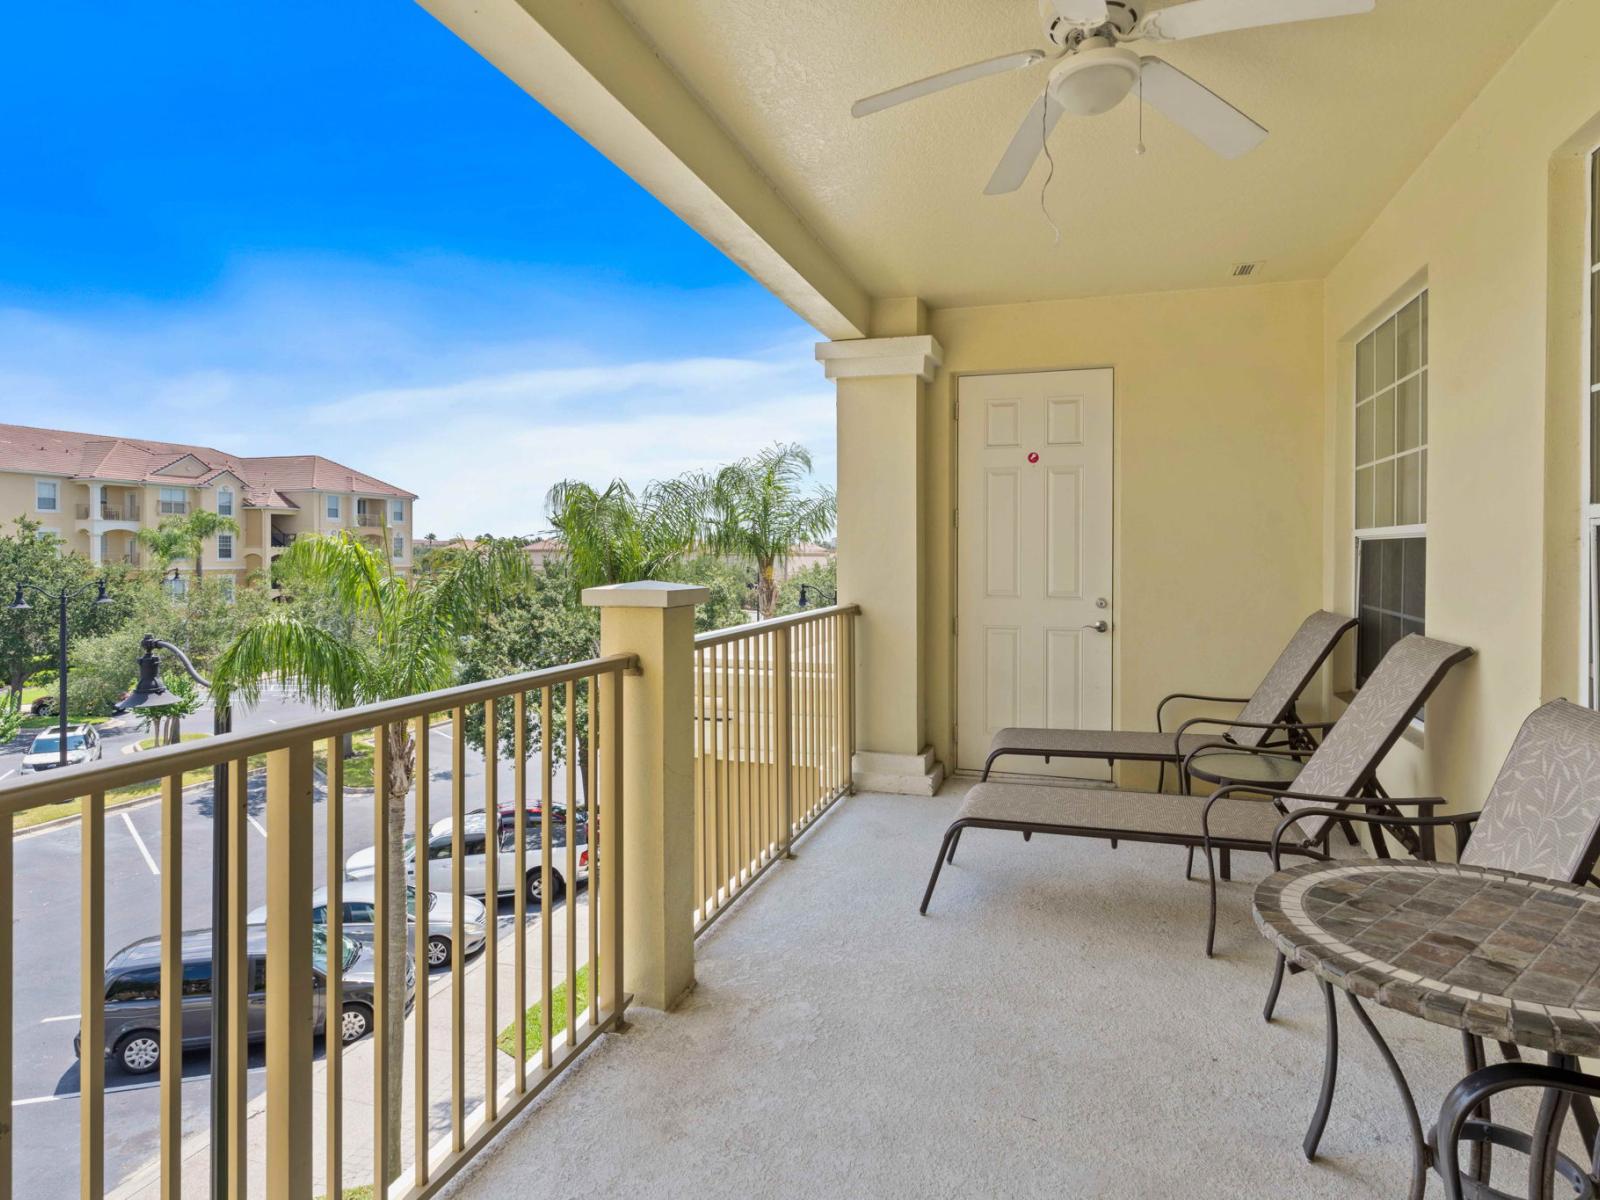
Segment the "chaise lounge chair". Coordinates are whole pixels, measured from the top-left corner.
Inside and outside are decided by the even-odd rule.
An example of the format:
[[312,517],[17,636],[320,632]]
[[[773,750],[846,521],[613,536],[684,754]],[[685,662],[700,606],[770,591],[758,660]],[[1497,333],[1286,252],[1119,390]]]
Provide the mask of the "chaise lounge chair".
[[[1303,807],[1282,818],[1273,841],[1275,867],[1279,842],[1300,822],[1339,816],[1378,827],[1409,826],[1424,834],[1443,824],[1451,827],[1456,837],[1458,862],[1571,883],[1588,881],[1600,856],[1600,713],[1559,699],[1539,707],[1523,723],[1480,811],[1416,816],[1397,813],[1342,813],[1334,796],[1320,801],[1325,807]],[[1307,1159],[1314,1158],[1331,1109],[1338,1052],[1338,1025],[1332,985],[1322,981],[1327,1026],[1324,1076],[1317,1107],[1302,1146]],[[1284,975],[1285,958],[1279,953],[1263,1016],[1270,1022]],[[1463,1034],[1468,1071],[1482,1067],[1485,1060],[1482,1038]],[[1488,1145],[1478,1145],[1473,1152],[1472,1179],[1487,1181]],[[1578,1110],[1586,1141],[1593,1145],[1596,1131],[1592,1111],[1586,1103]],[[1392,805],[1430,807],[1440,801],[1391,800]],[[1301,970],[1291,961],[1289,972]]]
[[[925,915],[943,864],[952,861],[962,833],[969,828],[1169,844],[1204,849],[1210,870],[1210,912],[1205,952],[1212,954],[1215,933],[1217,863],[1211,850],[1271,853],[1285,802],[1308,798],[1319,805],[1336,796],[1343,803],[1381,810],[1389,803],[1376,782],[1376,769],[1451,667],[1472,655],[1470,648],[1411,634],[1393,647],[1300,770],[1294,792],[1269,789],[1259,784],[1236,784],[1221,788],[1209,797],[1039,784],[984,782],[973,786],[946,832],[920,908]],[[1280,851],[1326,859],[1326,843],[1343,810],[1303,822],[1296,840],[1281,844]],[[1441,800],[1409,802],[1424,808]]]
[[[1355,620],[1335,613],[1320,611],[1311,614],[1300,626],[1250,697],[1226,697],[1177,692],[1164,697],[1156,707],[1155,731],[1003,728],[994,735],[982,776],[986,782],[996,760],[1006,756],[1069,758],[1154,762],[1162,766],[1158,790],[1164,790],[1166,767],[1178,765],[1193,749],[1219,738],[1244,747],[1261,747],[1276,730],[1286,744],[1308,749],[1313,744],[1306,732],[1316,727],[1301,724],[1295,712],[1296,700]],[[1163,731],[1163,710],[1170,701],[1181,700],[1244,705],[1233,718],[1194,717],[1172,731]],[[1191,734],[1186,731],[1196,726],[1225,727],[1223,734]]]

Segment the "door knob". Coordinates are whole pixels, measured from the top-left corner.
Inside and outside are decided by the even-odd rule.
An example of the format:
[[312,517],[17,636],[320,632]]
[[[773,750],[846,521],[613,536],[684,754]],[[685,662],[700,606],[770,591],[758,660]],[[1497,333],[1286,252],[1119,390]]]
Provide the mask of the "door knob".
[[1110,626],[1106,620],[1102,619],[1091,624],[1087,624],[1079,627],[1084,630],[1090,630],[1101,633],[1109,632]]

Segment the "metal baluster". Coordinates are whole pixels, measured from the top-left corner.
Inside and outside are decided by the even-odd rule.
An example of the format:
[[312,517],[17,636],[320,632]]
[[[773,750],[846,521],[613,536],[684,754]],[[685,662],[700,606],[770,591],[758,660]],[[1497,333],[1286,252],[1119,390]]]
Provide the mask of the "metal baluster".
[[587,885],[588,931],[588,964],[591,1032],[599,1027],[599,980],[597,971],[598,915],[595,866],[597,859],[596,827],[594,823],[595,807],[595,739],[597,716],[595,705],[598,677],[592,676],[588,678],[587,707],[586,769],[584,773],[584,812],[589,872]]
[[[452,1151],[458,1153],[464,1148],[465,1033],[464,932],[465,773],[465,709],[457,706],[452,713],[451,761],[452,777],[451,797],[452,809],[452,867],[451,1052],[451,1115]],[[494,828],[492,815],[485,813],[485,852],[490,852],[493,845]]]
[[[105,1079],[104,974],[105,952],[105,857],[104,792],[94,792],[84,799],[80,864],[81,893],[80,996],[79,1110],[80,1116],[80,1192],[84,1200],[96,1200],[104,1194],[104,1093]],[[9,1008],[13,976],[8,968],[0,978],[6,981],[4,1004]],[[0,832],[9,856],[11,817],[4,816],[5,832]],[[9,950],[10,913],[4,915],[6,954]],[[0,1116],[6,1123],[6,1138],[9,1142],[10,1112]],[[9,1011],[2,1017],[8,1037],[11,1026]],[[3,884],[9,898],[10,882],[8,869]],[[4,1088],[4,1103],[10,1105],[10,1086]]]
[[430,821],[430,713],[424,712],[414,722],[415,759],[414,826],[414,879],[416,917],[413,942],[418,984],[413,1016],[413,1111],[414,1181],[419,1188],[429,1180],[430,1117],[431,1113],[428,1053],[430,972],[426,946],[431,925],[427,900],[431,892],[431,866],[428,853]]
[[541,728],[540,893],[541,978],[540,986],[541,1066],[548,1071],[552,1065],[552,975],[553,959],[550,914],[553,886],[551,856],[551,810],[553,803],[552,731],[552,688],[547,686],[541,689]]
[[[485,1092],[483,1120],[485,1124],[494,1123],[498,1112],[497,1082],[498,982],[497,922],[500,889],[498,875],[499,841],[498,795],[497,700],[489,699],[484,704],[485,808],[486,817],[485,902],[486,941],[483,958],[483,973],[485,992]],[[461,952],[464,960],[465,946],[463,942]]]
[[566,864],[566,983],[567,1047],[574,1047],[576,1043],[577,1015],[577,846],[575,816],[577,797],[576,783],[579,758],[576,737],[576,681],[568,680],[565,688],[566,804],[565,818]]
[[[325,1194],[328,1200],[342,1200],[343,1066],[343,957],[335,950],[342,946],[344,778],[343,737],[337,734],[327,740],[326,854],[328,959],[324,1043],[326,1104]],[[244,1097],[246,1078],[242,1069],[235,1081],[241,1095],[236,1114],[238,1134],[229,1164],[241,1176],[232,1186],[242,1197],[246,1127]],[[237,846],[229,870],[237,872],[241,889],[247,879],[247,844],[243,803],[233,813],[229,831]],[[230,782],[246,793],[244,772],[237,769],[230,774]],[[232,993],[241,1003],[250,991],[247,981],[233,988]],[[234,1024],[247,1055],[244,1017]]]
[[182,1099],[182,1007],[183,977],[182,942],[182,830],[183,787],[181,774],[166,776],[162,782],[161,817],[160,915],[161,929],[159,1027],[160,1188],[163,1200],[178,1200],[181,1192]]
[[516,888],[514,898],[515,947],[514,952],[514,989],[516,1076],[516,1088],[519,1095],[527,1091],[526,995],[527,947],[526,913],[528,872],[526,858],[527,822],[527,694],[519,690],[514,697],[514,821]]

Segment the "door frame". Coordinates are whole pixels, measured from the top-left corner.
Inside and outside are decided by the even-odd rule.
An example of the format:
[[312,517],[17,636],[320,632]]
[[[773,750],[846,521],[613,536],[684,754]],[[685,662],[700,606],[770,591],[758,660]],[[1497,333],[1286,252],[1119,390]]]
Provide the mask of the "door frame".
[[[959,706],[961,683],[960,641],[960,592],[961,530],[957,516],[961,495],[959,406],[961,381],[965,378],[1094,370],[1111,371],[1111,559],[1113,635],[1117,632],[1120,603],[1120,417],[1116,366],[1108,361],[1061,366],[1053,365],[964,370],[950,373],[950,425],[952,434],[949,448],[950,510],[952,517],[951,553],[948,581],[952,626],[948,644],[949,662],[950,774],[966,774],[959,768],[960,756]],[[1121,684],[1121,638],[1113,636],[1112,651],[1111,709],[1113,729],[1118,728]]]

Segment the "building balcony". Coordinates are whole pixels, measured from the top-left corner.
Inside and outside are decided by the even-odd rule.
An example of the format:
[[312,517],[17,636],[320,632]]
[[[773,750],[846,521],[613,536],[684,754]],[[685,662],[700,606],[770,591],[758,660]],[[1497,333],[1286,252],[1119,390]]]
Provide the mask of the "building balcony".
[[355,523],[358,528],[381,528],[385,523],[384,517],[381,512],[365,511],[358,511],[355,515]]
[[131,499],[121,503],[102,503],[95,505],[80,502],[76,506],[76,520],[81,521],[99,520],[103,521],[136,523],[140,521],[140,505]]

